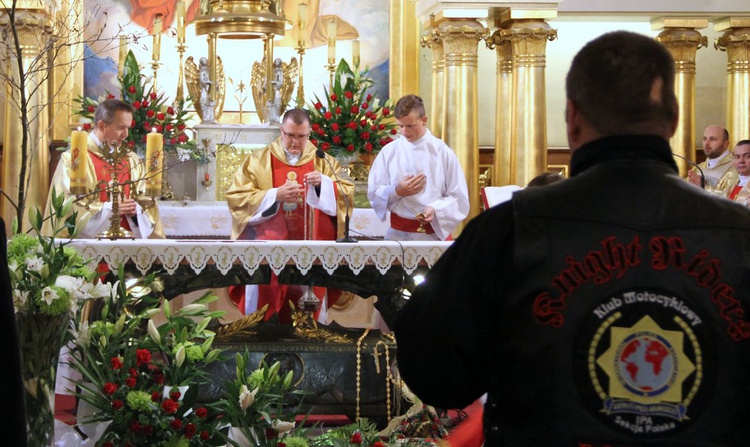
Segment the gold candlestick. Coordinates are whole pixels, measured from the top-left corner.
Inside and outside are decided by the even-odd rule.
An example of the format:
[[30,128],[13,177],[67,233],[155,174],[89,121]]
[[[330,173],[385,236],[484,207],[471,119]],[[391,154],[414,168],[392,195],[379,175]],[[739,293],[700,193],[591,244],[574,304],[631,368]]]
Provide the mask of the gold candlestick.
[[334,75],[336,68],[336,64],[330,61],[329,62],[329,63],[325,65],[325,67],[329,72],[329,93],[331,93],[333,88],[334,82]]
[[133,233],[120,227],[121,217],[119,205],[122,192],[122,186],[119,181],[118,170],[121,166],[122,161],[128,157],[129,147],[126,142],[105,141],[102,153],[102,157],[108,165],[111,180],[111,184],[107,186],[109,194],[112,200],[112,213],[110,217],[110,225],[108,229],[101,232],[97,235],[97,239],[108,239],[112,240],[125,238],[134,239]]

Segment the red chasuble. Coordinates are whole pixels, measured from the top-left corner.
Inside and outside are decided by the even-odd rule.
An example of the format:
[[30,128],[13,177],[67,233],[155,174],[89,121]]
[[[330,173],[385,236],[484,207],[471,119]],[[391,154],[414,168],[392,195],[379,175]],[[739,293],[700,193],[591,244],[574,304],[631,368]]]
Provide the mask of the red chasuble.
[[[305,200],[298,203],[278,203],[279,209],[272,218],[254,226],[248,226],[239,239],[246,239],[254,233],[254,240],[304,240],[305,230]],[[258,286],[258,309],[268,304],[269,308],[265,315],[266,321],[274,314],[278,314],[280,323],[289,323],[291,319],[290,300],[295,306],[305,291],[304,286],[280,284],[277,275],[271,273],[270,284]],[[302,184],[305,174],[314,170],[314,161],[302,165],[290,166],[271,156],[271,165],[273,176],[273,187],[277,188],[289,181]],[[336,218],[314,208],[312,227],[312,240],[336,240]],[[230,295],[243,313],[245,306],[244,287],[231,287]],[[335,303],[340,294],[338,290],[328,289],[329,304]],[[325,295],[326,287],[313,287],[314,294],[322,301]]]

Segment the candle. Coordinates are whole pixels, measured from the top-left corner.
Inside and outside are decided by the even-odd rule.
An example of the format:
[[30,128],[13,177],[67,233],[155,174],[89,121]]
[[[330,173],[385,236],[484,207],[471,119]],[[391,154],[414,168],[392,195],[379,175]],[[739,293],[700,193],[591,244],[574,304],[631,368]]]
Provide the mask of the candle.
[[122,77],[124,70],[124,65],[125,61],[128,51],[128,38],[124,35],[119,35],[119,51],[118,70],[119,76]]
[[178,43],[183,44],[185,41],[185,3],[183,0],[179,0],[176,4],[177,28],[177,37]]
[[71,133],[71,163],[69,175],[70,179],[70,189],[72,194],[86,194],[86,170],[88,162],[88,152],[87,148],[88,142],[88,134],[80,130],[76,130]]
[[352,41],[352,56],[353,66],[358,67],[360,63],[360,44],[359,40],[356,39]]
[[329,64],[334,64],[335,62],[336,53],[335,49],[336,43],[336,23],[334,19],[328,23],[327,31],[328,37],[328,60]]
[[157,62],[160,58],[160,41],[162,29],[162,15],[157,13],[153,26],[153,40],[152,59]]
[[153,131],[147,134],[146,157],[147,168],[146,187],[146,196],[156,197],[161,195],[162,174],[163,172],[162,166],[163,162],[163,134]]
[[298,40],[303,47],[306,39],[306,35],[305,32],[306,28],[307,8],[307,4],[301,2],[298,6]]

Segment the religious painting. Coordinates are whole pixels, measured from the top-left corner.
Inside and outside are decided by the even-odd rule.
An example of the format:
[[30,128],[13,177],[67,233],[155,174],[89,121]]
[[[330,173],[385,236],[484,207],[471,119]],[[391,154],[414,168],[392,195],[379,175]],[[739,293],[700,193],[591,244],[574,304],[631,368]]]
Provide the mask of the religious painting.
[[[102,36],[87,45],[84,69],[84,96],[95,98],[119,92],[118,74],[119,36],[128,36],[127,49],[133,52],[145,75],[152,76],[156,73],[157,88],[171,98],[176,95],[180,56],[177,50],[176,27],[176,0],[83,0],[87,12],[94,15],[95,23],[91,33],[102,31]],[[368,67],[375,84],[372,92],[385,101],[389,94],[389,0],[374,0],[366,2],[355,0],[308,0],[306,28],[309,34],[303,60],[303,71],[305,102],[311,103],[316,95],[322,98],[329,83],[329,72],[326,68],[328,51],[325,29],[329,21],[335,19],[337,24],[336,60],[345,59],[351,64],[353,40],[358,40],[360,47],[361,69]],[[217,51],[223,62],[228,82],[224,111],[255,110],[249,90],[252,64],[263,59],[264,53],[262,39],[235,40],[218,38]],[[208,55],[207,36],[196,36],[192,22],[199,13],[200,0],[186,0],[186,47],[182,62],[191,56],[196,60]],[[289,62],[293,58],[299,59],[295,26],[284,37],[274,41],[274,57]],[[157,13],[165,16],[157,66],[153,60],[153,41],[151,31]],[[299,18],[298,0],[280,0],[282,9],[288,20],[296,25]],[[244,84],[246,90],[239,92],[240,83]]]

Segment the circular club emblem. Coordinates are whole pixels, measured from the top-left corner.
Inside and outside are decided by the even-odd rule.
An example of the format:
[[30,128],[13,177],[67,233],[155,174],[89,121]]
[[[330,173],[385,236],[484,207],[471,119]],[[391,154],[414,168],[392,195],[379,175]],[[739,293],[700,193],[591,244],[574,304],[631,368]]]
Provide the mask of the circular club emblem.
[[696,420],[705,407],[715,381],[710,338],[698,310],[691,307],[687,301],[668,292],[652,290],[629,290],[606,298],[598,303],[585,317],[576,341],[574,366],[578,388],[589,411],[602,422],[619,432],[633,436],[654,437],[670,434],[683,429]]

